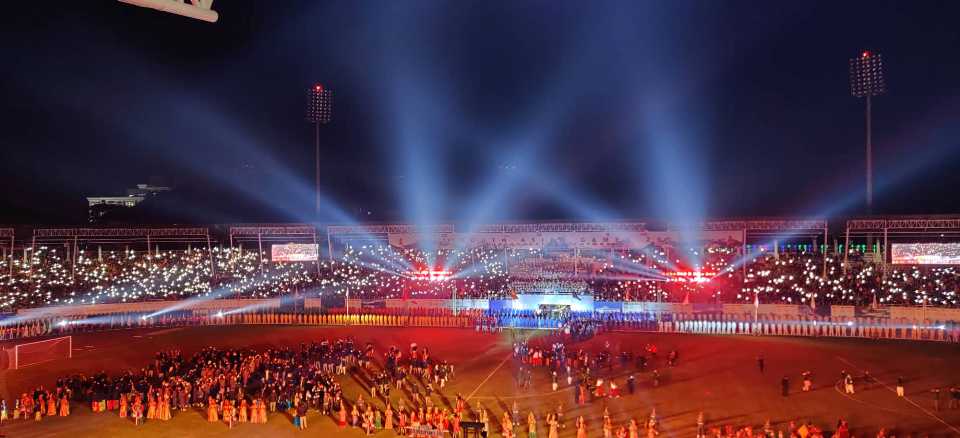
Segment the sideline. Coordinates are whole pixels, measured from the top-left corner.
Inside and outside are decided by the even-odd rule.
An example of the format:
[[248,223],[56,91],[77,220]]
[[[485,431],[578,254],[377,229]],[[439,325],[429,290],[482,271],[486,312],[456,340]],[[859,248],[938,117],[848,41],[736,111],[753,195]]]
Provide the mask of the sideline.
[[916,418],[924,418],[923,415],[915,413],[907,413],[899,409],[892,409],[864,401],[845,393],[842,388],[843,384],[843,380],[838,380],[833,386],[834,390],[840,395],[850,400],[871,408],[884,411],[902,415],[905,415]]

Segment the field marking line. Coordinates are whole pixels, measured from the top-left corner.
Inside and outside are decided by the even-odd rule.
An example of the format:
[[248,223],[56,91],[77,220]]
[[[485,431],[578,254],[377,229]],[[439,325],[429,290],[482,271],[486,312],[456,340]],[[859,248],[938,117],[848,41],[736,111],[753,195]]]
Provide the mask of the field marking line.
[[[130,345],[148,342],[153,340],[153,335],[159,333],[160,336],[186,329],[186,327],[176,327],[169,329],[165,329],[149,333],[145,333],[141,336],[136,335],[132,335],[129,341],[122,340],[114,343],[108,343],[98,346],[89,345],[80,350],[75,347],[73,357],[87,356],[92,353],[101,354],[111,349],[124,347]],[[103,332],[118,332],[124,329],[110,330]]]
[[540,397],[547,397],[566,391],[572,390],[575,386],[569,386],[562,388],[560,388],[556,391],[536,393],[534,394],[526,394],[510,396],[476,396],[473,398],[482,399],[498,399],[507,400],[522,399]]
[[872,408],[889,412],[908,416],[916,418],[923,418],[923,415],[912,413],[907,413],[897,409],[892,409],[864,401],[845,393],[841,388],[843,380],[838,380],[833,386],[834,390],[839,394],[847,399]]
[[[903,399],[907,402],[923,412],[931,418],[935,419],[955,432],[960,434],[960,429],[948,423],[940,417],[921,406],[908,397],[904,396],[905,397],[897,397]],[[864,371],[864,370],[843,357],[837,356],[838,359],[843,362],[860,371]],[[888,390],[896,394],[896,390],[892,388],[875,377],[872,379]]]
[[512,350],[479,384],[464,400],[469,401],[482,387],[499,369],[511,359],[513,355]]
[[[482,387],[503,365],[513,358],[514,351],[512,344],[507,355],[487,376],[465,399],[465,401],[469,401]],[[521,336],[525,342],[534,336],[532,332]]]

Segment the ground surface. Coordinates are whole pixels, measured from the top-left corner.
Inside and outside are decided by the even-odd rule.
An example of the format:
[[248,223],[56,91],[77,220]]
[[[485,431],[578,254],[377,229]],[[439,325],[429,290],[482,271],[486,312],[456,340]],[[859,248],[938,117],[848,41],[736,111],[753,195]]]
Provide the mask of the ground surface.
[[[948,410],[945,396],[940,411],[935,411],[931,388],[960,383],[960,349],[956,345],[856,340],[610,333],[576,345],[597,353],[608,342],[612,351],[629,350],[639,352],[645,343],[656,343],[662,356],[652,365],[662,371],[662,385],[653,389],[649,374],[617,364],[611,372],[623,388],[625,375],[636,374],[638,393],[584,407],[573,405],[573,391],[563,385],[557,393],[551,392],[546,370],[536,370],[533,390],[518,390],[514,383],[516,366],[509,353],[515,334],[479,334],[469,330],[292,327],[280,326],[241,326],[121,331],[77,335],[74,339],[74,358],[0,373],[0,396],[9,401],[13,395],[42,384],[50,387],[58,375],[138,369],[148,363],[156,350],[178,348],[189,354],[205,346],[239,347],[290,346],[324,337],[352,336],[359,342],[373,341],[381,350],[393,344],[405,348],[411,341],[430,347],[433,357],[450,361],[458,367],[455,380],[442,394],[451,401],[458,392],[470,398],[471,407],[480,402],[497,417],[516,400],[524,414],[533,409],[542,421],[544,412],[563,402],[568,425],[577,415],[584,415],[590,426],[590,436],[601,436],[599,417],[605,404],[618,425],[633,417],[643,421],[655,407],[664,436],[692,437],[698,412],[704,411],[708,425],[728,424],[761,426],[768,418],[777,426],[792,420],[809,420],[830,429],[840,417],[847,419],[858,436],[872,436],[880,425],[901,431],[900,435],[960,436],[960,409]],[[224,424],[208,424],[202,411],[177,412],[170,422],[153,421],[139,427],[113,414],[92,414],[88,407],[74,404],[71,417],[5,423],[0,429],[7,437],[208,437],[363,436],[358,430],[338,430],[331,419],[311,411],[309,431],[297,432],[286,415],[272,413],[266,425],[242,424],[229,431]],[[843,395],[834,385],[843,369],[859,374],[867,368],[879,383],[858,386],[855,396]],[[799,393],[800,373],[806,369],[814,373],[815,391]],[[891,388],[898,375],[906,378],[907,398],[897,398]],[[346,395],[353,400],[362,388],[355,379],[343,378]],[[681,357],[676,368],[665,368],[662,357],[675,348]],[[792,389],[789,398],[780,395],[780,378],[790,376]],[[756,356],[763,353],[767,371],[762,374],[757,370]],[[560,436],[574,437],[571,424]],[[394,436],[383,431],[379,436]]]

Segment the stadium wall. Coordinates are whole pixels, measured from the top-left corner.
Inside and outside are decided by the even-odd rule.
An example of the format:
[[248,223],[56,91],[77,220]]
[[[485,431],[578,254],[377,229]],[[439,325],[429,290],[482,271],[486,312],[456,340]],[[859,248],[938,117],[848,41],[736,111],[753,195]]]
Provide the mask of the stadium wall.
[[960,322],[960,309],[953,308],[921,307],[892,306],[888,308],[891,319],[904,319],[920,321],[928,320],[933,321],[947,321]]
[[27,318],[40,318],[99,315],[117,313],[152,313],[167,309],[176,310],[226,311],[248,307],[262,309],[279,308],[279,301],[267,299],[222,299],[218,300],[195,301],[188,303],[184,301],[156,301],[129,303],[114,303],[87,305],[57,306],[19,309],[16,315]]

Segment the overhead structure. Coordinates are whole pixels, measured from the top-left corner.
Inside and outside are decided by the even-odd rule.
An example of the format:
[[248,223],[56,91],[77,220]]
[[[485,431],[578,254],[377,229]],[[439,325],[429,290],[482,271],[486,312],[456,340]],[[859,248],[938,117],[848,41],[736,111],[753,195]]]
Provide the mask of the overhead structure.
[[217,12],[212,9],[213,0],[117,0],[121,2],[141,7],[154,9],[186,17],[214,23],[218,21],[219,16]]
[[771,240],[794,240],[802,238],[811,238],[814,249],[818,246],[817,242],[822,237],[823,251],[827,251],[828,221],[821,218],[808,218],[790,219],[772,218],[770,219],[719,220],[699,222],[692,224],[669,224],[668,228],[672,230],[678,230],[686,228],[703,231],[743,231],[744,238],[743,242],[745,254],[747,242],[759,242],[766,245]]
[[953,242],[960,241],[960,216],[901,216],[899,217],[869,218],[851,219],[846,222],[844,253],[844,265],[846,270],[851,239],[869,237],[875,234],[882,235],[882,240],[874,251],[867,250],[876,261],[881,261],[885,273],[890,260],[889,254],[891,239],[914,241],[940,240]]
[[345,248],[349,246],[356,246],[373,243],[389,244],[389,234],[452,235],[455,231],[454,224],[423,225],[425,226],[406,224],[370,224],[360,225],[330,225],[326,226],[329,256],[332,261],[338,248]]
[[316,227],[306,224],[258,224],[256,225],[244,225],[230,226],[229,231],[230,246],[234,247],[235,244],[241,247],[244,242],[257,242],[258,249],[262,256],[263,250],[263,242],[273,243],[280,242],[306,242],[317,244],[317,231]]

